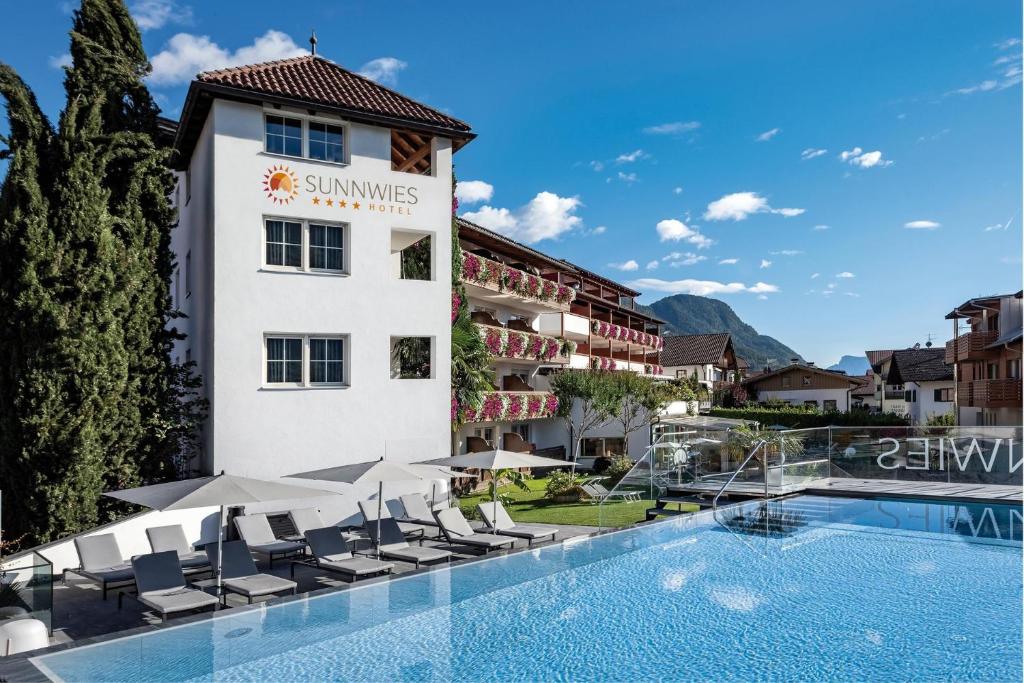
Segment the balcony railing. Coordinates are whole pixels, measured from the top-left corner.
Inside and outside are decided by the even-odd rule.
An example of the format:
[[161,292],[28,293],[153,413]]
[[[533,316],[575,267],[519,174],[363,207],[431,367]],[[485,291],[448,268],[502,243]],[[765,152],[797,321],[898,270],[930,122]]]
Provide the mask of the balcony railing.
[[664,342],[661,337],[604,321],[594,320],[592,324],[592,331],[595,336],[608,339],[613,342],[620,342],[634,346],[639,346],[658,351],[663,348]]
[[535,333],[531,333],[484,324],[475,323],[492,357],[519,360],[525,360],[555,364],[567,364],[576,347],[575,342]]
[[945,348],[945,362],[950,365],[954,362],[982,358],[992,355],[988,347],[998,339],[998,331],[984,331],[982,332],[969,332],[947,342]]
[[577,292],[570,287],[561,285],[541,277],[479,255],[462,252],[462,280],[465,284],[516,298],[525,303],[542,304],[546,307],[567,311]]
[[978,380],[957,383],[957,400],[959,406],[964,407],[995,408],[1020,406],[1024,392],[1022,388],[1022,380],[1017,378],[1010,379]]
[[485,393],[480,407],[466,409],[466,417],[468,422],[504,422],[553,417],[558,411],[558,399],[553,393],[541,391],[494,391]]

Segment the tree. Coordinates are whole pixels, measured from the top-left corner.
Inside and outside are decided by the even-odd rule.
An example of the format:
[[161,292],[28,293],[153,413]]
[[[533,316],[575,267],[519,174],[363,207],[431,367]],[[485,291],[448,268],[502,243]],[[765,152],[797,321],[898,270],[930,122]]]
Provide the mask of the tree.
[[628,447],[629,436],[634,432],[651,423],[668,403],[670,399],[666,392],[659,390],[654,380],[630,371],[620,371],[607,374],[613,396],[614,408],[611,415],[622,425],[624,440]]
[[609,420],[616,409],[616,397],[609,373],[569,369],[555,373],[550,376],[551,387],[559,402],[558,415],[564,422],[573,445],[572,462],[573,474],[579,456],[580,446],[583,436],[591,429]]

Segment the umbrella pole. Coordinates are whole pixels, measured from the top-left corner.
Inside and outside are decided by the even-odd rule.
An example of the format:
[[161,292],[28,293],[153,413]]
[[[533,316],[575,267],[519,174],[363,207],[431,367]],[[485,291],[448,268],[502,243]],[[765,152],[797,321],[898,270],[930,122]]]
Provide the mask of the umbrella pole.
[[381,524],[381,517],[383,501],[382,495],[383,487],[383,481],[379,481],[378,504],[378,516],[376,522],[377,529],[375,549],[376,557],[379,561],[380,557]]
[[225,514],[226,510],[224,505],[221,505],[219,510],[218,539],[216,577],[216,595],[220,601],[222,590],[222,572],[223,556],[222,552],[223,538],[223,533],[225,522]]
[[492,515],[493,525],[493,530],[497,532],[498,523],[497,516],[497,495],[498,481],[496,477],[497,472],[492,470],[493,497]]

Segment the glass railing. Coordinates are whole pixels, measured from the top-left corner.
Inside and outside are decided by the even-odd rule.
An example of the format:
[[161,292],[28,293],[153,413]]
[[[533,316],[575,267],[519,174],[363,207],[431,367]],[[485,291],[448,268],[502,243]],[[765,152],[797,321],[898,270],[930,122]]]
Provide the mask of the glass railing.
[[28,551],[0,561],[0,626],[8,619],[33,618],[42,621],[52,634],[53,582],[53,566],[45,557],[34,551]]

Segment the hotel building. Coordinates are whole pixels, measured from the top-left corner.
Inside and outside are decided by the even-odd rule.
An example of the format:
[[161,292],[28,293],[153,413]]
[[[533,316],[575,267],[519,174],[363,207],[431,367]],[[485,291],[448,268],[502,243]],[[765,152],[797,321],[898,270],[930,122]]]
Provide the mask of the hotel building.
[[954,338],[945,344],[945,362],[953,366],[956,380],[955,393],[957,425],[966,426],[1020,426],[1024,421],[1022,413],[1022,292],[970,299],[952,310],[945,318],[952,321]]
[[268,477],[385,457],[406,462],[442,457],[449,453],[452,154],[475,136],[466,124],[314,55],[199,74],[190,86],[175,139],[179,224],[171,240],[178,266],[173,276],[173,302],[184,316],[174,322],[187,336],[172,352],[180,360],[195,360],[211,410],[203,432],[199,471]]
[[[660,375],[661,321],[642,311],[634,301],[640,293],[566,261],[560,260],[465,220],[459,218],[459,235],[463,256],[463,280],[472,317],[492,356],[492,391],[485,395],[483,406],[457,434],[457,451],[499,448],[537,452],[554,457],[571,457],[577,435],[570,435],[563,420],[551,416],[556,403],[549,380],[550,374],[564,368],[591,370],[627,370],[652,377]],[[627,452],[635,458],[641,457],[651,438],[646,429],[633,433],[627,445],[614,420],[583,434],[581,455],[586,458]]]

